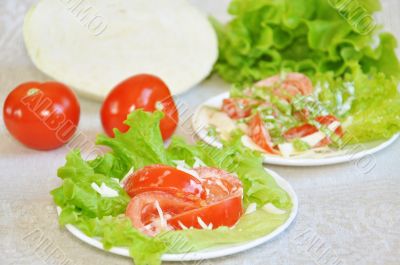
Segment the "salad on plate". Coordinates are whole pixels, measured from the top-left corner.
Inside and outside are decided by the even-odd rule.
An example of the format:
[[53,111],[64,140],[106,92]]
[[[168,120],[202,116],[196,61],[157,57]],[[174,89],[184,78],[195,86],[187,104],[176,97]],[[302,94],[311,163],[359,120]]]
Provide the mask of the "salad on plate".
[[[78,150],[71,151],[68,155],[66,164],[58,170],[58,176],[62,181],[62,185],[51,192],[55,202],[59,208],[59,220],[61,225],[74,226],[87,236],[100,241],[107,250],[116,247],[127,248],[136,265],[151,265],[160,264],[163,253],[189,253],[201,250],[248,242],[268,235],[287,222],[293,210],[294,203],[286,190],[282,188],[262,165],[262,159],[258,153],[241,148],[239,139],[221,150],[201,143],[190,145],[180,138],[173,138],[169,146],[165,148],[159,126],[163,114],[159,111],[152,113],[137,110],[129,115],[125,123],[129,128],[124,134],[115,128],[113,139],[103,135],[98,136],[97,143],[110,149],[102,155],[93,160],[85,161]],[[184,239],[185,244],[176,244],[177,239]]]
[[304,74],[292,72],[282,73],[257,82],[251,86],[234,86],[229,94],[219,96],[219,103],[214,106],[203,105],[195,117],[194,125],[200,123],[205,124],[208,138],[214,139],[216,143],[240,136],[243,145],[253,150],[257,150],[268,156],[275,156],[287,158],[316,158],[339,154],[353,144],[387,140],[396,135],[400,130],[400,95],[397,90],[397,82],[393,79],[387,78],[382,74],[370,77],[360,72],[340,79],[329,74],[318,75],[312,80]]

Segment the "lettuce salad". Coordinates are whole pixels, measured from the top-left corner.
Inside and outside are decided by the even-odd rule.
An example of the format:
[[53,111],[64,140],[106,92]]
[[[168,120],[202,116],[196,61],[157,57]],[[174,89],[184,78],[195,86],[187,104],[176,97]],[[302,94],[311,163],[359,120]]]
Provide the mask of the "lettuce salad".
[[[279,95],[276,91],[288,92],[284,87],[285,83],[279,84],[269,87],[257,85],[246,87],[234,86],[230,92],[230,99],[223,103],[222,110],[214,110],[225,112],[236,125],[227,137],[220,133],[222,129],[211,125],[218,123],[210,119],[209,136],[225,140],[233,137],[248,135],[242,143],[247,147],[261,151],[261,146],[251,134],[252,127],[251,123],[255,116],[259,116],[267,133],[270,145],[282,155],[286,157],[300,155],[309,150],[327,152],[327,148],[319,149],[328,145],[331,149],[342,149],[352,144],[386,140],[392,137],[400,132],[400,94],[397,88],[397,81],[393,78],[388,78],[382,73],[376,75],[372,78],[358,70],[353,74],[347,74],[343,77],[336,77],[332,74],[319,74],[314,76],[312,92],[306,95],[299,93],[290,96],[290,100]],[[287,73],[280,73],[281,80],[285,80]],[[235,104],[235,111],[231,112],[229,104]],[[243,116],[237,118],[238,112]],[[243,112],[250,107],[248,113]],[[272,153],[268,149],[263,152]]]
[[[157,265],[161,263],[161,256],[165,253],[185,253],[226,244],[239,243],[255,239],[268,234],[281,225],[288,219],[292,204],[290,197],[263,168],[261,155],[241,147],[239,140],[233,140],[229,146],[218,149],[199,143],[195,145],[189,145],[183,140],[179,138],[173,138],[169,146],[165,148],[159,129],[159,122],[163,115],[161,112],[149,113],[138,110],[128,116],[126,123],[130,128],[125,134],[115,130],[115,138],[109,138],[103,135],[98,136],[97,143],[112,150],[90,161],[85,161],[78,150],[71,151],[67,156],[65,165],[58,170],[58,176],[62,181],[62,185],[51,192],[55,202],[62,210],[59,219],[61,225],[72,224],[89,236],[99,238],[107,250],[113,247],[124,247],[129,248],[130,253],[136,265]],[[223,169],[230,172],[236,172],[243,184],[244,190],[244,203],[245,207],[257,205],[258,209],[249,214],[243,216],[234,228],[221,227],[215,230],[188,230],[164,232],[154,237],[149,237],[136,230],[124,213],[130,199],[120,184],[122,179],[133,169],[139,169],[147,165],[160,164],[175,166],[173,160],[182,160],[191,166],[195,163],[197,157],[209,166]],[[285,211],[285,214],[273,214],[261,208],[270,202],[276,207]],[[97,190],[102,187],[107,187],[115,192],[114,196],[101,196]]]

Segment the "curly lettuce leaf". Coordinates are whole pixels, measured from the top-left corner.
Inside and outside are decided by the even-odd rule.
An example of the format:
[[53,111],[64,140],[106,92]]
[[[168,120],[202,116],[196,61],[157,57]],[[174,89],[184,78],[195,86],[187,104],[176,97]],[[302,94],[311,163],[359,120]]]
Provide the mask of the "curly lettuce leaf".
[[[63,179],[63,185],[59,188],[53,191],[52,194],[57,205],[63,208],[66,207],[72,207],[77,211],[86,216],[91,217],[116,216],[125,212],[126,207],[130,200],[129,196],[126,193],[116,181],[105,175],[95,173],[95,170],[85,161],[81,157],[79,151],[73,151],[67,155],[67,161],[65,165],[58,170],[58,177]],[[119,193],[117,197],[103,197],[96,191],[92,187],[93,182],[99,186],[103,184]]]
[[134,229],[129,219],[123,215],[115,216],[107,216],[103,218],[89,218],[77,212],[71,208],[64,208],[60,216],[60,224],[64,225],[68,224],[72,224],[90,237],[94,237],[101,238],[101,241],[105,249],[109,250],[114,246],[129,248],[130,254],[137,265],[157,265],[161,264],[161,257],[165,252],[167,248],[166,243],[156,238],[151,238]]
[[250,203],[257,203],[260,207],[268,203],[273,203],[276,207],[284,209],[290,209],[292,205],[289,195],[281,188],[277,184],[271,175],[265,169],[263,165],[263,157],[258,153],[242,147],[239,135],[228,143],[224,144],[224,148],[218,149],[210,146],[204,143],[199,143],[195,146],[188,145],[181,138],[173,138],[173,139],[167,151],[174,160],[185,160],[191,167],[194,162],[194,157],[198,157],[209,166],[223,169],[229,172],[235,172],[243,183],[244,191],[244,201],[247,206]]
[[168,247],[168,252],[175,253],[185,253],[226,244],[236,244],[245,241],[251,241],[266,235],[272,232],[288,219],[290,213],[280,214],[273,214],[261,209],[259,209],[253,213],[243,216],[234,228],[221,227],[215,230],[187,230],[168,232],[164,234],[160,234],[157,238],[165,242],[169,242]]
[[[130,114],[125,122],[130,128],[126,133],[122,133],[118,130],[114,129],[115,138],[110,138],[104,135],[98,135],[96,143],[99,145],[109,146],[112,150],[112,155],[116,158],[115,163],[118,163],[116,167],[115,164],[109,164],[107,171],[111,167],[118,170],[117,178],[121,179],[131,168],[138,169],[150,164],[170,164],[169,160],[168,160],[159,128],[159,123],[163,116],[162,112],[149,113],[140,110]],[[103,164],[108,161],[100,161],[98,167],[107,167]]]
[[[99,174],[98,166],[92,167],[93,160],[88,162],[83,160],[78,151],[72,151],[67,156],[67,161],[65,165],[58,170],[58,177],[63,180],[62,186],[56,189],[51,192],[55,202],[62,210],[60,214],[59,221],[61,225],[73,224],[88,236],[101,238],[103,244],[105,249],[109,249],[114,246],[125,247],[129,248],[131,255],[137,264],[142,265],[159,265],[161,262],[161,255],[166,251],[166,244],[158,240],[147,236],[134,229],[130,221],[124,214],[130,198],[116,180],[106,175]],[[118,196],[112,197],[103,197],[91,187],[94,182],[99,186],[103,184],[118,192]],[[102,162],[108,164],[110,161],[107,155]]]
[[349,125],[346,129],[346,133],[350,143],[359,143],[388,139],[400,132],[400,95],[397,88],[397,82],[393,79],[388,79],[382,74],[378,74],[374,78],[370,78],[364,75],[357,75],[355,79],[355,100],[352,106],[348,119],[350,119]]
[[345,138],[344,143],[354,144],[388,139],[400,132],[400,94],[398,90],[397,81],[393,78],[386,77],[383,73],[367,75],[358,70],[353,74],[349,74],[342,78],[336,78],[330,74],[318,75],[315,77],[317,96],[319,100],[331,113],[340,118],[344,125],[345,133]]
[[230,5],[228,11],[234,18],[224,26],[215,19],[211,19],[217,33],[219,41],[219,58],[213,70],[230,83],[250,84],[256,81],[278,73],[283,70],[300,72],[310,75],[321,73],[332,72],[336,78],[354,70],[354,66],[360,66],[366,74],[381,72],[400,81],[400,64],[395,52],[397,45],[395,38],[390,33],[379,33],[381,26],[377,25],[371,28],[359,23],[360,17],[372,17],[373,13],[379,11],[381,7],[379,0],[353,1],[345,5],[340,1],[308,0],[233,0]]

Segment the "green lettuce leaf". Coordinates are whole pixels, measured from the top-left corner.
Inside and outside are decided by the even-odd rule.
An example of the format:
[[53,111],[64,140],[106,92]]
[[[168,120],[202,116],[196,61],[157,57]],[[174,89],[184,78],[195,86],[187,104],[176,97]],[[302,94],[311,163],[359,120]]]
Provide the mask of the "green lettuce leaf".
[[315,81],[317,85],[318,95],[319,100],[331,113],[340,118],[344,125],[345,133],[345,137],[344,144],[354,144],[388,139],[400,132],[400,94],[398,90],[397,81],[393,78],[388,78],[382,73],[369,75],[363,74],[360,70],[356,70],[354,74],[349,74],[342,78],[336,78],[332,75],[327,74],[315,76]]
[[361,67],[366,74],[381,72],[389,77],[393,76],[396,80],[400,80],[400,64],[395,52],[397,43],[393,35],[386,33],[380,33],[381,26],[367,20],[373,18],[373,13],[381,9],[380,1],[376,0],[343,2],[344,1],[306,0],[233,0],[230,5],[228,11],[233,17],[231,21],[224,26],[215,19],[211,19],[217,33],[219,41],[219,58],[213,70],[230,83],[248,84],[283,71],[295,71],[304,73],[308,75],[330,72],[336,77],[342,77],[353,70],[355,66]]
[[167,244],[158,239],[149,237],[141,233],[132,227],[131,221],[123,215],[115,216],[116,217],[108,216],[101,218],[89,218],[79,213],[71,208],[64,208],[60,216],[60,223],[63,225],[72,224],[90,237],[94,237],[101,238],[104,248],[108,250],[115,246],[128,248],[132,257],[137,265],[159,265],[162,254],[167,250]]
[[[168,160],[159,128],[159,122],[163,116],[163,112],[156,112],[153,114],[142,111],[135,111],[129,115],[127,120],[125,122],[130,128],[126,133],[122,133],[116,129],[114,129],[115,138],[110,138],[104,135],[98,136],[96,143],[100,145],[109,146],[112,150],[113,156],[117,158],[118,167],[119,174],[116,178],[121,179],[132,167],[135,169],[139,169],[147,165],[156,164],[170,164],[169,160]],[[104,166],[105,161],[98,166]]]
[[224,144],[224,147],[220,149],[214,148],[204,143],[199,143],[195,146],[188,145],[181,138],[173,138],[173,139],[167,151],[172,156],[173,160],[185,160],[191,167],[194,162],[194,157],[201,159],[205,164],[209,166],[223,169],[229,172],[235,172],[243,183],[244,191],[244,201],[245,205],[252,203],[257,203],[260,207],[268,203],[272,203],[277,207],[283,209],[290,209],[292,206],[289,195],[279,187],[273,178],[265,169],[263,165],[263,159],[260,153],[243,147],[240,140],[240,135],[236,135],[231,141]]
[[348,119],[350,119],[349,125],[346,129],[346,133],[348,138],[348,142],[353,143],[357,143],[368,142],[376,140],[382,140],[391,138],[395,134],[400,133],[400,95],[397,86],[397,82],[393,79],[386,78],[383,74],[379,74],[372,78],[360,74],[355,77],[355,100],[353,104]]
[[225,244],[234,244],[246,241],[251,241],[266,235],[272,232],[288,219],[289,215],[288,213],[279,215],[270,213],[262,209],[259,209],[253,213],[243,216],[234,228],[221,227],[215,230],[187,230],[168,232],[157,236],[158,239],[166,243],[169,252],[174,253],[186,253]]
[[[73,151],[68,154],[66,165],[62,167],[58,170],[58,177],[63,179],[63,186],[53,191],[52,191],[56,204],[61,207],[72,207],[84,215],[90,217],[116,216],[125,212],[126,207],[130,200],[129,196],[126,193],[116,181],[105,175],[95,173],[94,169],[90,167],[88,163],[82,159],[78,151]],[[114,197],[101,197],[92,187],[92,183],[96,183],[99,187],[103,184],[118,192],[118,196]]]

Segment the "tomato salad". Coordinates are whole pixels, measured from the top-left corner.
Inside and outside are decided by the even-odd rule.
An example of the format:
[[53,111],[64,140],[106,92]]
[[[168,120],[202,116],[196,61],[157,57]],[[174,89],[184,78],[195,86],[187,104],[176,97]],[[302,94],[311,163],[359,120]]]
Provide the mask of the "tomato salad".
[[202,166],[190,169],[187,165],[175,167],[160,165],[151,165],[143,168],[130,175],[124,185],[124,189],[132,198],[125,213],[131,220],[134,227],[148,235],[153,236],[163,231],[179,230],[192,228],[201,229],[215,229],[221,226],[233,227],[243,214],[243,189],[242,184],[238,177],[221,169]]
[[224,99],[220,110],[226,117],[219,116],[219,121],[210,121],[209,134],[223,138],[223,134],[217,135],[224,128],[218,126],[228,119],[230,131],[238,129],[245,135],[241,138],[245,145],[271,155],[278,155],[289,157],[310,150],[329,147],[336,147],[341,144],[344,131],[340,120],[331,113],[313,96],[314,88],[310,79],[305,75],[298,73],[288,73],[271,77],[258,82],[254,86],[239,90],[235,87],[231,93],[231,97]]
[[[208,248],[242,243],[258,239],[270,234],[288,221],[293,210],[293,205],[291,197],[286,190],[276,183],[275,178],[263,167],[261,154],[241,147],[240,142],[234,142],[229,146],[219,149],[203,144],[189,145],[182,138],[173,137],[166,148],[160,126],[165,114],[161,111],[149,112],[137,110],[130,114],[125,122],[128,128],[123,133],[116,128],[114,137],[99,135],[96,142],[99,146],[107,146],[110,151],[92,160],[84,160],[79,151],[73,150],[67,156],[65,165],[58,170],[58,176],[62,181],[62,185],[51,192],[55,202],[61,210],[59,220],[62,225],[72,225],[90,237],[100,240],[105,248],[120,247],[129,248],[129,252],[137,265],[157,265],[161,263],[161,256],[165,253],[177,254],[199,251]],[[176,244],[177,240],[186,244]]]

